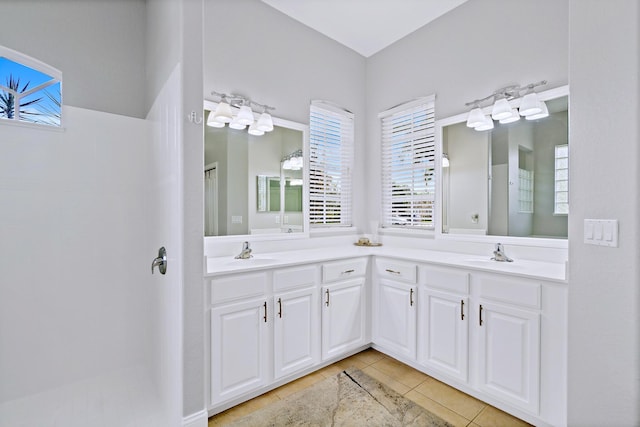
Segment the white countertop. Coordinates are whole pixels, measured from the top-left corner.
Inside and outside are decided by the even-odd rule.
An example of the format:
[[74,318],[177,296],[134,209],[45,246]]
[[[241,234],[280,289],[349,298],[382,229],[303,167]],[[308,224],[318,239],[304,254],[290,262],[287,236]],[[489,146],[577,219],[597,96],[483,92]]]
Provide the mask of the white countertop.
[[421,249],[412,249],[393,246],[369,247],[360,247],[353,245],[345,245],[278,252],[255,253],[252,258],[244,260],[236,259],[232,256],[207,258],[206,265],[205,277],[210,277],[225,274],[310,263],[328,261],[363,256],[375,255],[429,264],[506,274],[555,282],[566,283],[566,266],[564,262],[558,263],[517,259],[512,262],[498,262],[490,260],[490,255],[485,256],[469,254]]

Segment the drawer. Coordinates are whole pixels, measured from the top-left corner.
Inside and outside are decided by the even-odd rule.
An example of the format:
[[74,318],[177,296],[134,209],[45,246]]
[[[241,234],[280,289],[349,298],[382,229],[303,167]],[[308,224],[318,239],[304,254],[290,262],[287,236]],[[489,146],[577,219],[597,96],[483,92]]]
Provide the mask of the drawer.
[[377,271],[379,277],[402,281],[413,284],[415,284],[417,279],[417,264],[388,259],[380,258],[375,260]]
[[469,273],[465,272],[448,269],[444,269],[435,267],[423,267],[421,273],[421,283],[427,286],[427,287],[465,295],[469,293]]
[[367,262],[367,258],[361,258],[327,263],[322,264],[322,279],[323,283],[346,279],[358,276],[363,276],[366,274]]
[[231,275],[211,279],[211,285],[210,290],[211,294],[211,304],[216,304],[242,298],[262,296],[266,294],[268,281],[266,272],[259,272],[261,273]]
[[525,307],[539,309],[541,306],[541,287],[539,283],[521,280],[517,279],[483,276],[479,278],[480,290],[480,297],[500,302],[518,305]]
[[302,287],[312,286],[316,284],[317,271],[316,266],[293,267],[295,268],[280,269],[273,272],[274,290],[279,291]]

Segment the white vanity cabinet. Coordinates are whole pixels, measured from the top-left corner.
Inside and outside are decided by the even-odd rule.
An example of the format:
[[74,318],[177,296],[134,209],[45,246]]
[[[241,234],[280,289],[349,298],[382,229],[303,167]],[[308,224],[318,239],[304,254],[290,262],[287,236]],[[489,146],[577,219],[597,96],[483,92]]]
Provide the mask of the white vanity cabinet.
[[477,371],[478,388],[485,393],[534,414],[539,413],[540,389],[540,362],[541,342],[540,329],[541,287],[537,282],[519,279],[480,274],[473,278],[478,287],[477,313],[478,315],[476,329],[478,338]]
[[349,351],[367,344],[366,331],[365,283],[367,271],[368,258],[356,258],[343,261],[327,262],[322,265],[322,279],[323,285],[321,290],[322,298],[322,361],[337,357]]
[[210,405],[233,398],[266,385],[268,381],[268,374],[266,354],[268,350],[269,306],[267,298],[267,272],[226,276],[211,280],[210,291],[210,354]]
[[424,266],[420,271],[418,334],[419,347],[418,352],[418,362],[423,365],[442,373],[464,383],[468,382],[468,361],[470,309],[469,304],[469,273],[464,271]]
[[373,341],[391,353],[414,359],[416,355],[416,312],[418,295],[416,282],[417,274],[417,264],[385,258],[376,258],[375,263],[375,273],[373,300],[375,316],[373,318]]
[[210,399],[209,404],[210,408],[268,386],[275,381],[316,365],[320,359],[318,280],[318,267],[314,265],[305,265],[297,267],[268,270],[255,273],[237,273],[213,278],[210,282]]
[[318,332],[320,328],[319,315],[318,292],[315,266],[303,266],[294,268],[277,270],[273,272],[274,294],[274,379],[279,379],[288,375],[317,364],[320,358],[320,341]]

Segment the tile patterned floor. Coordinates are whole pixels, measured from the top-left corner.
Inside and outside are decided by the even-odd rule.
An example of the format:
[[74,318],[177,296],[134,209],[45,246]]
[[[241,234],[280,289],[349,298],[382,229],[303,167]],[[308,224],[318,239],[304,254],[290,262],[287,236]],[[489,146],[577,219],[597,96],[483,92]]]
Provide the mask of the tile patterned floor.
[[373,349],[368,349],[355,355],[345,359],[237,406],[229,409],[209,419],[208,427],[223,426],[254,411],[286,397],[315,383],[351,367],[357,368],[452,424],[456,427],[512,427],[529,426],[529,424],[451,387]]

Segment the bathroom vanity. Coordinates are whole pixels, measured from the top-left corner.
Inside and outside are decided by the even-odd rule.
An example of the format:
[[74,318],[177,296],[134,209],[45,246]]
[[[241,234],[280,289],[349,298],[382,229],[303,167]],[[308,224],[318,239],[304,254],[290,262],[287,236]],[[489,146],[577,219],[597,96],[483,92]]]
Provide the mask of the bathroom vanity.
[[208,359],[208,411],[212,415],[371,346],[382,352],[481,400],[537,425],[566,426],[566,314],[567,294],[564,263],[517,260],[512,263],[490,261],[489,257],[457,253],[386,246],[375,248],[340,246],[258,255],[248,260],[235,260],[230,257],[208,258],[206,274],[209,352]]

